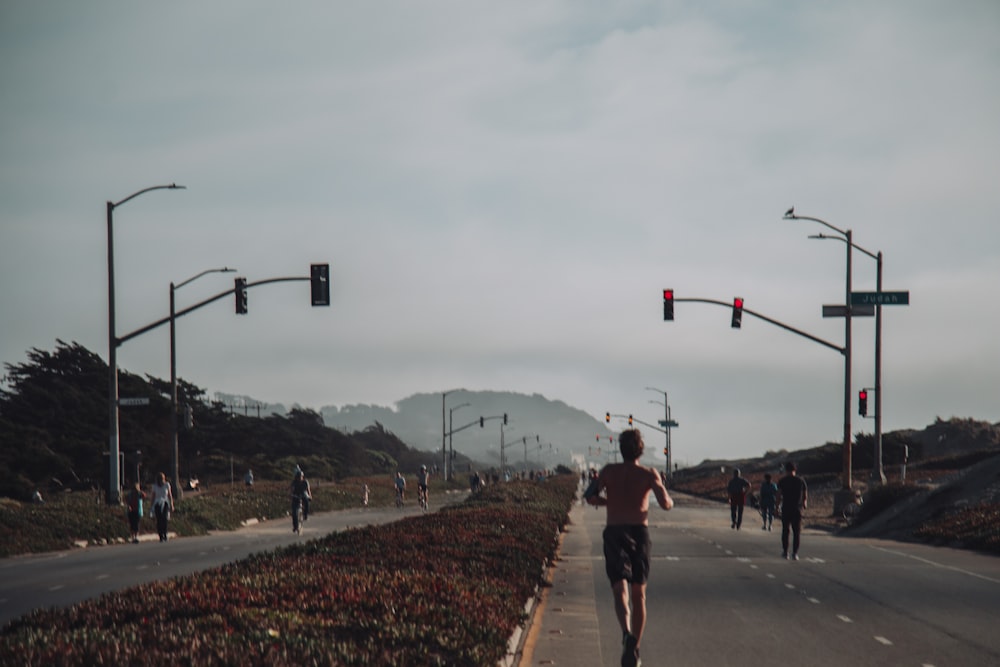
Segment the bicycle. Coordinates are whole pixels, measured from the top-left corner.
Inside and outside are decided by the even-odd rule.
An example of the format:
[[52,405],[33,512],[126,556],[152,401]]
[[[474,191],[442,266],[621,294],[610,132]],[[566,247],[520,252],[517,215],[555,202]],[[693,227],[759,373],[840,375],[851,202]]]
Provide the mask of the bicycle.
[[397,508],[401,508],[404,506],[403,491],[397,487],[396,491],[395,504]]
[[419,504],[422,510],[426,512],[428,509],[428,502],[427,491],[426,487],[419,487],[418,490],[418,498]]

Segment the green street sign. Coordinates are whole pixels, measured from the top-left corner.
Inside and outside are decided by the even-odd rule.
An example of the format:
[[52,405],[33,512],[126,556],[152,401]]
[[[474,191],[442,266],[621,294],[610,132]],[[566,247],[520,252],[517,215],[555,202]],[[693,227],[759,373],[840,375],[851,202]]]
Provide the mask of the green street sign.
[[864,305],[868,304],[877,305],[909,305],[909,291],[886,292],[851,292],[851,305]]
[[658,424],[663,427],[678,427],[679,425],[677,421],[670,419],[672,420],[658,420]]

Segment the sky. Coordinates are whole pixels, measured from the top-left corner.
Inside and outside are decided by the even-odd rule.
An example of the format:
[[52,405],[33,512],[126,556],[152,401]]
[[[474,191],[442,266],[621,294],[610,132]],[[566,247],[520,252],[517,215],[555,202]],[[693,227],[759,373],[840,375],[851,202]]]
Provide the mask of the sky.
[[[845,304],[847,243],[818,222],[782,219],[789,208],[851,234],[855,246],[883,257],[883,290],[910,292],[909,305],[883,308],[883,431],[918,428],[953,416],[1000,422],[1000,307],[1000,186],[1000,5],[993,0],[802,3],[736,0],[716,2],[275,2],[252,1],[142,3],[5,0],[0,7],[0,363],[23,363],[30,349],[54,350],[60,339],[108,356],[107,206],[147,187],[176,183],[187,189],[150,191],[115,208],[113,225],[118,337],[169,315],[169,289],[206,270],[232,266],[238,273],[209,273],[175,290],[178,310],[233,287],[234,278],[306,277],[313,262],[331,265],[332,306],[311,308],[307,282],[283,282],[250,288],[246,316],[227,297],[176,320],[177,375],[207,390],[311,408],[365,404],[391,406],[414,393],[467,389],[537,393],[603,418],[605,411],[656,423],[670,403],[675,463],[737,457],[843,441],[844,359],[840,352],[745,313],[741,330],[730,327],[730,307],[678,301],[673,322],[663,321],[662,289],[672,288],[677,299],[745,300],[746,308],[843,347],[844,318],[822,318],[822,305]],[[139,375],[170,378],[168,328],[162,327],[122,344],[118,366]],[[857,391],[874,385],[874,317],[853,319],[852,432],[873,432],[874,421],[857,416]],[[852,289],[875,291],[876,261],[853,250]]]

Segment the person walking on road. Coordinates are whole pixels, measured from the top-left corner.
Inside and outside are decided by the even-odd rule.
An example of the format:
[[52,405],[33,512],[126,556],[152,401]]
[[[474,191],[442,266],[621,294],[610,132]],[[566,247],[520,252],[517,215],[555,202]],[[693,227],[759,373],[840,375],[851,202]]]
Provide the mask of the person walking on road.
[[636,667],[640,665],[639,649],[646,620],[646,587],[650,566],[651,545],[648,528],[649,494],[653,493],[661,509],[670,510],[673,506],[673,501],[666,489],[658,472],[638,464],[644,448],[641,433],[634,428],[622,432],[618,440],[623,462],[605,466],[585,491],[584,497],[590,505],[607,507],[607,518],[603,538],[606,571],[612,587],[616,615],[623,633],[621,666]]
[[738,468],[734,470],[732,479],[728,482],[727,489],[731,511],[732,528],[738,531],[741,527],[747,494],[752,485],[745,478],[741,477],[741,472]]
[[794,561],[799,559],[798,553],[800,545],[802,510],[807,508],[808,494],[807,486],[804,480],[796,475],[796,465],[790,461],[785,464],[786,475],[780,479],[777,485],[777,499],[781,507],[781,515],[782,529],[781,534],[782,558],[789,559],[789,533],[792,532],[792,550],[791,557]]
[[168,525],[170,513],[174,511],[174,502],[170,484],[166,479],[165,473],[161,472],[153,486],[153,493],[152,497],[153,511],[156,518],[158,536],[161,542],[167,541],[168,537]]
[[764,480],[761,485],[760,492],[760,511],[763,521],[762,530],[771,531],[776,507],[777,486],[772,480],[772,475],[769,473],[765,473]]

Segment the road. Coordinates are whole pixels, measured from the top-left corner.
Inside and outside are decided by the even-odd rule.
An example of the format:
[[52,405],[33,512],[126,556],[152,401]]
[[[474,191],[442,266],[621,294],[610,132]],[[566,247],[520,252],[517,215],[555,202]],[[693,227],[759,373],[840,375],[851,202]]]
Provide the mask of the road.
[[404,508],[362,508],[311,515],[299,536],[292,533],[290,517],[248,526],[239,530],[214,533],[208,536],[179,538],[160,543],[153,534],[152,540],[139,543],[97,547],[29,556],[21,556],[0,560],[0,627],[12,619],[36,608],[67,606],[118,589],[207,569],[240,559],[253,553],[321,536],[333,531],[388,522],[421,512],[413,501]]
[[[910,665],[917,667],[1000,665],[1000,558],[959,550],[877,540],[840,538],[820,532],[806,531],[798,562],[781,559],[780,532],[763,532],[751,513],[740,531],[731,530],[727,505],[706,505],[682,496],[672,512],[654,511],[651,522],[653,548],[652,571],[648,589],[648,620],[642,644],[643,666],[669,665],[721,667],[778,661],[820,667]],[[601,545],[604,511],[576,506],[563,543],[562,555],[526,643],[522,665],[576,665],[582,667],[620,664],[621,638],[604,569]]]

